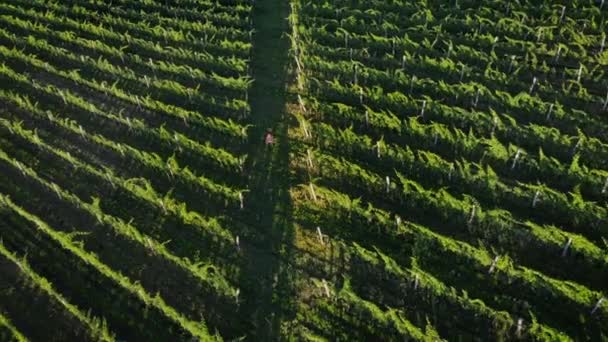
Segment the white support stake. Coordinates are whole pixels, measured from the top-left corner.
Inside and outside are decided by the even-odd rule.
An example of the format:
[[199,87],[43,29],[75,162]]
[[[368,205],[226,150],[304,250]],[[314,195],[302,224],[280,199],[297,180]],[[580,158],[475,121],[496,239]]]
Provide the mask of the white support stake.
[[311,194],[312,197],[315,202],[317,201],[317,197],[312,183],[309,183],[310,190]]
[[572,238],[569,238],[562,251],[561,257],[565,257],[572,243]]
[[324,278],[322,281],[322,283],[324,288],[325,294],[329,299],[331,296],[331,294],[326,281],[325,280]]
[[488,272],[490,275],[493,271],[494,272],[496,265],[499,259],[499,256],[496,256],[494,259]]
[[512,165],[511,167],[512,171],[516,166],[521,154],[521,149],[518,149],[517,151]]
[[493,124],[491,132],[493,135],[498,125],[498,118],[495,116],[493,119]]
[[306,113],[307,111],[303,100],[301,96],[301,95],[298,94],[298,101],[303,112]]
[[461,83],[464,77],[465,71],[466,68],[464,64],[462,64],[461,72],[460,73],[460,78],[459,80]]
[[508,73],[511,73],[515,60],[516,56],[514,55],[511,56],[510,64],[508,69]]
[[532,84],[529,90],[529,94],[531,95],[537,83],[537,77],[534,77],[532,83]]
[[304,133],[306,138],[311,138],[312,136],[311,132],[310,131],[307,126],[306,122],[303,122],[302,129],[303,127]]
[[363,88],[359,88],[359,100],[361,105],[363,105],[363,98],[364,94],[363,92]]
[[523,328],[523,319],[521,318],[520,317],[517,321],[517,326],[516,333],[517,337],[521,337],[521,335]]
[[451,164],[450,167],[448,175],[448,180],[451,181],[452,175],[453,172],[455,168],[454,169],[454,164]]
[[598,300],[598,301],[594,307],[591,311],[590,314],[592,315],[599,309],[601,305],[605,300],[605,299],[603,296],[602,298]]
[[535,208],[537,204],[540,199],[540,192],[538,189],[535,193],[532,203],[532,208]]
[[409,93],[411,94],[413,92],[413,88],[414,84],[417,80],[417,77],[415,75],[410,78],[410,86]]
[[318,236],[319,239],[322,245],[326,244],[325,243],[324,240],[323,235],[319,226],[317,226],[316,229]]
[[580,146],[581,142],[582,144],[582,139],[579,138],[577,141],[577,142],[573,148],[572,153],[574,155]]
[[108,173],[106,173],[104,174],[108,181],[111,185],[113,189],[116,189],[116,187],[113,181],[112,180],[111,175]]
[[547,121],[550,120],[550,119],[554,106],[553,102],[551,105],[550,103],[550,106],[546,116],[546,119]]
[[471,212],[468,222],[468,224],[472,224],[476,214],[476,210],[477,206],[475,205],[474,205],[471,210]]
[[420,117],[421,116],[423,119],[424,117],[427,101],[426,100],[423,100],[421,111]]
[[313,163],[311,154],[310,149],[307,149],[307,162],[309,169],[312,169],[314,165]]

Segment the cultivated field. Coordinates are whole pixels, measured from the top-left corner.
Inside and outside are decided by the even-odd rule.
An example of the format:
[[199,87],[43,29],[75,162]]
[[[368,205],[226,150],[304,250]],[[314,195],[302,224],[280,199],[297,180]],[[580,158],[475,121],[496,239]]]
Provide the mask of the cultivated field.
[[[460,341],[528,340],[551,341],[608,341],[608,47],[606,43],[608,7],[603,1],[393,0],[145,0],[93,1],[3,0],[0,7],[0,341],[191,341],[195,340]],[[264,146],[266,128],[273,128],[275,144]]]

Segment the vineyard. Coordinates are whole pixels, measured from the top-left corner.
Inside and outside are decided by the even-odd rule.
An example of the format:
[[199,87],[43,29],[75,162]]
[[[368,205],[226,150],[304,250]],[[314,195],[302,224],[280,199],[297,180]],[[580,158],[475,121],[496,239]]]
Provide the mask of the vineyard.
[[[551,1],[539,0],[365,0],[135,0],[95,1],[4,0],[0,2],[0,327],[0,341],[410,341],[608,341],[608,2],[597,0]],[[265,147],[263,134],[271,127],[276,141]]]

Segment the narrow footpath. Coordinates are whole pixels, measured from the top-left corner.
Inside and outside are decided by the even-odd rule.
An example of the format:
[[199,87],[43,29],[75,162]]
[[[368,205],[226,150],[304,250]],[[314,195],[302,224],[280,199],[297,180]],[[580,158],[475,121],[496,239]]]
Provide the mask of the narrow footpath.
[[[249,192],[246,197],[245,216],[258,231],[261,244],[252,249],[243,244],[243,260],[241,280],[242,294],[241,319],[247,320],[246,340],[257,341],[271,341],[280,339],[280,324],[293,307],[292,273],[284,261],[289,260],[289,249],[293,240],[293,229],[291,201],[289,194],[289,147],[287,135],[286,88],[288,81],[288,54],[289,46],[288,29],[289,2],[285,0],[257,0],[254,2],[253,21],[254,30],[252,58],[250,66],[254,82],[249,94],[251,113],[250,123],[254,126],[249,129],[249,150],[245,171],[249,179]],[[270,127],[274,133],[274,146],[268,149],[264,143],[264,133]]]

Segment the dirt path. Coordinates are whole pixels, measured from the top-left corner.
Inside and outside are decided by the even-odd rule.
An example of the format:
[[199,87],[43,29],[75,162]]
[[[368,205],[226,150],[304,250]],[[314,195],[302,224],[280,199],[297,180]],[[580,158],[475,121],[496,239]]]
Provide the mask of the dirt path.
[[[249,328],[246,335],[248,340],[263,341],[279,340],[280,336],[280,328],[282,320],[293,308],[290,298],[294,298],[292,292],[293,273],[284,261],[289,260],[290,249],[292,245],[294,228],[291,216],[292,209],[289,193],[289,147],[287,137],[287,115],[285,110],[289,40],[287,36],[289,8],[289,1],[265,0],[255,0],[253,18],[254,33],[251,66],[252,76],[255,80],[249,95],[251,110],[250,122],[254,125],[249,132],[249,140],[250,148],[245,168],[249,181],[249,192],[246,197],[245,215],[258,230],[260,235],[261,245],[254,248],[247,248],[247,243],[243,244],[243,260],[241,281],[243,304],[241,309],[243,319],[249,320]],[[274,129],[275,143],[273,149],[267,149],[263,142],[264,133],[267,128]]]

